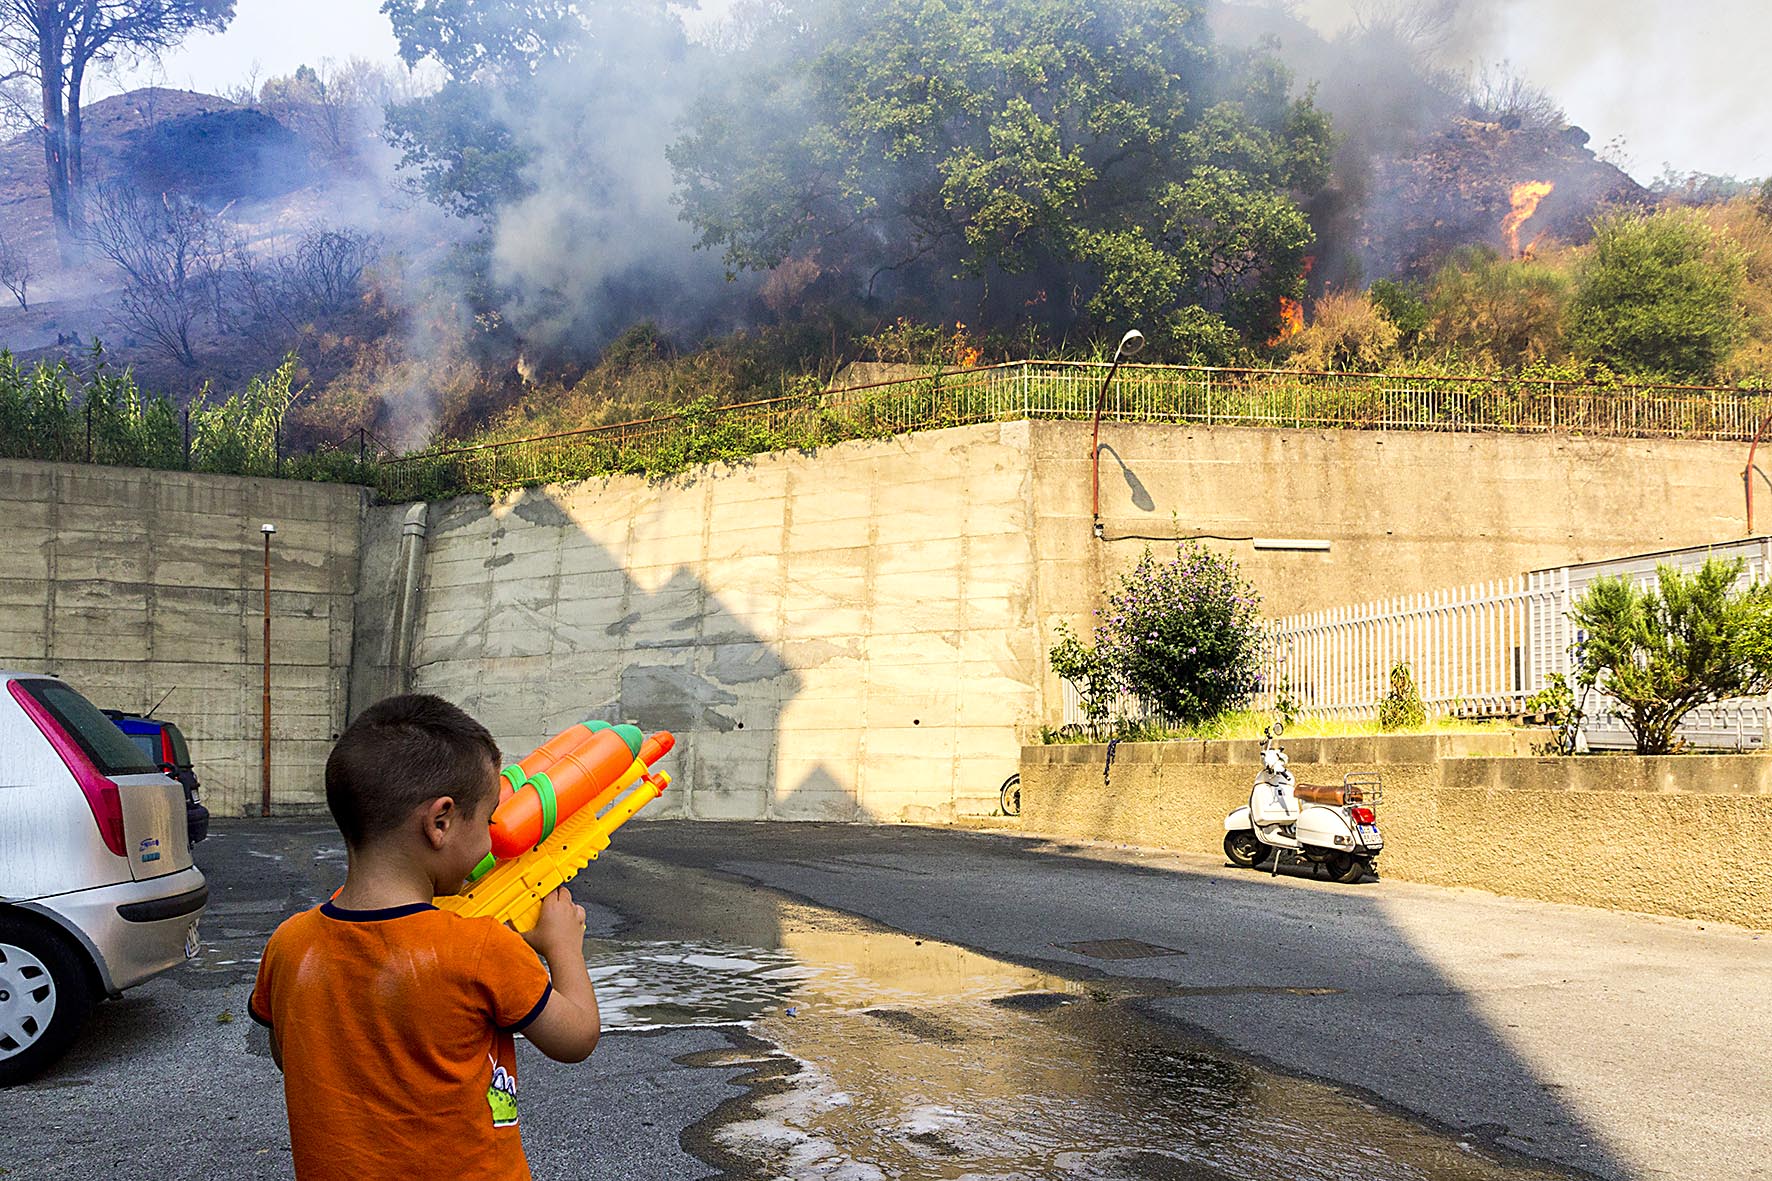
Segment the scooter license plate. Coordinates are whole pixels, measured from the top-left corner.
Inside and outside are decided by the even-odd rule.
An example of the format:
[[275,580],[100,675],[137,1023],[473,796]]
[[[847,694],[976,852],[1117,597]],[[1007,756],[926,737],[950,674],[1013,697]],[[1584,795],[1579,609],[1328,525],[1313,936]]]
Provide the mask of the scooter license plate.
[[1369,846],[1377,846],[1383,844],[1378,827],[1374,825],[1360,824],[1358,828],[1359,836],[1363,843]]

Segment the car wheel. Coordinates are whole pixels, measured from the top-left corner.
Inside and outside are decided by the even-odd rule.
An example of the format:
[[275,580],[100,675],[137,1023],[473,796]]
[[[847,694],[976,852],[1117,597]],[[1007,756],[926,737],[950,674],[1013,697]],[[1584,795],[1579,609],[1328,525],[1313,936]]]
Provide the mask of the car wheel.
[[1258,839],[1250,829],[1229,831],[1224,840],[1224,851],[1231,864],[1241,868],[1252,868],[1266,857],[1269,851]]
[[83,954],[62,936],[38,924],[0,914],[0,1086],[11,1086],[32,1078],[54,1062],[68,1048],[95,1004]]

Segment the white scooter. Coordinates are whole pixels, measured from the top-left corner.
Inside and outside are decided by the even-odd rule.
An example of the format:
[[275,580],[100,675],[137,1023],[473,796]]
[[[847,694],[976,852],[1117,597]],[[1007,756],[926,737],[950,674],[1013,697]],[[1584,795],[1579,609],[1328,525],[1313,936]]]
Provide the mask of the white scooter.
[[1249,805],[1235,809],[1225,819],[1224,853],[1234,865],[1249,869],[1272,857],[1275,874],[1282,856],[1289,854],[1323,868],[1338,882],[1353,883],[1375,870],[1374,862],[1383,846],[1374,809],[1382,795],[1381,777],[1376,773],[1349,773],[1340,787],[1296,784],[1278,743],[1283,727],[1276,723],[1264,731],[1261,771],[1256,775]]

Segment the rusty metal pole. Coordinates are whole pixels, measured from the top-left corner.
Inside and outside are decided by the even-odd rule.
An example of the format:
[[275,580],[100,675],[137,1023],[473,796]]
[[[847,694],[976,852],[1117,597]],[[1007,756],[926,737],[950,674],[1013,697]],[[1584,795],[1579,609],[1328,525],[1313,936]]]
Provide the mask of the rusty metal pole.
[[1752,536],[1754,532],[1753,478],[1755,471],[1755,455],[1758,444],[1766,433],[1768,426],[1772,426],[1772,414],[1762,419],[1751,442],[1744,474],[1744,482],[1746,498],[1747,536]]
[[1105,539],[1100,517],[1099,472],[1100,444],[1099,440],[1100,426],[1107,391],[1121,362],[1122,355],[1132,355],[1141,350],[1146,340],[1140,330],[1132,329],[1125,333],[1116,349],[1107,375],[1098,391],[1093,419],[1092,441],[1092,535],[1098,539]]
[[261,817],[271,816],[271,677],[270,544],[276,529],[275,524],[267,523],[261,526],[264,545],[263,585],[263,687],[261,733]]

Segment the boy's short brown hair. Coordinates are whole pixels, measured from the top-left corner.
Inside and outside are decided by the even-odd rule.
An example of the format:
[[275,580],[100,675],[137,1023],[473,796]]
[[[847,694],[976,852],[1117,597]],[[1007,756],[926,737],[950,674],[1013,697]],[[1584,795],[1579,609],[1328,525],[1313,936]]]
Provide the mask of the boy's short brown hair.
[[486,728],[460,708],[434,695],[408,694],[386,698],[365,710],[342,734],[328,758],[325,771],[326,802],[346,843],[357,848],[398,827],[415,809],[436,798],[448,796],[470,813],[495,792],[494,779],[501,758],[498,746]]

